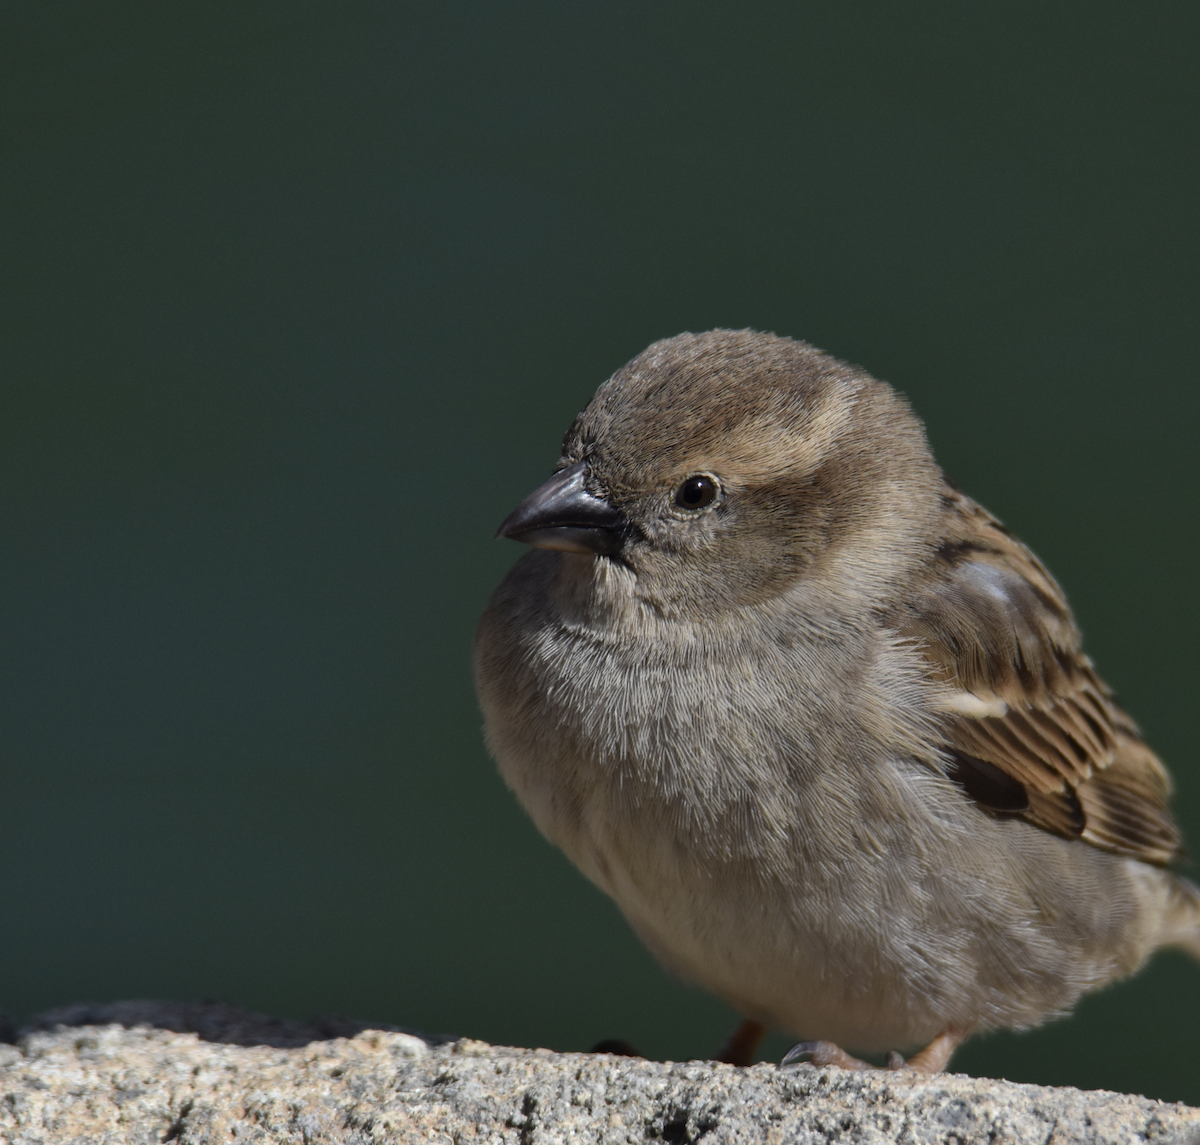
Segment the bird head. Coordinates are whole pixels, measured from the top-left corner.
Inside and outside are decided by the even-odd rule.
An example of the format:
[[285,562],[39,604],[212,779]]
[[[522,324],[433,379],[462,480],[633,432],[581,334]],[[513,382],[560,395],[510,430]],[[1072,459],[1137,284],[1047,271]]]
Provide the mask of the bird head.
[[567,432],[557,472],[505,519],[497,534],[569,555],[568,562],[611,562],[633,575],[632,591],[663,609],[680,613],[746,606],[780,594],[809,577],[841,578],[851,585],[897,572],[897,564],[917,558],[936,507],[939,476],[919,421],[892,388],[802,342],[753,331],[715,330],[656,342],[606,381]]

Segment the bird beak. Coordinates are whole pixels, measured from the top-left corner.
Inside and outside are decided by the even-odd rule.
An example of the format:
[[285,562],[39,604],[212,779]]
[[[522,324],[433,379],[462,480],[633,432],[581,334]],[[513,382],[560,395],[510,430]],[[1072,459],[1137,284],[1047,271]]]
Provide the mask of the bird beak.
[[614,555],[621,549],[626,529],[625,518],[606,501],[589,493],[583,485],[589,468],[585,462],[579,462],[558,472],[526,498],[499,527],[496,536],[509,538],[542,548],[583,554]]

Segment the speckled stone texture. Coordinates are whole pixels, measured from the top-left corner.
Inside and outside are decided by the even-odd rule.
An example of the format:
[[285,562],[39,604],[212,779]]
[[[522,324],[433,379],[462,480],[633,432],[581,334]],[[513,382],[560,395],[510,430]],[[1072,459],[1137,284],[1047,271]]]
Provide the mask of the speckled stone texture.
[[508,1142],[519,1145],[559,1142],[851,1143],[1067,1145],[1072,1142],[1200,1145],[1200,1110],[1104,1092],[1041,1088],[952,1075],[929,1079],[901,1073],[861,1074],[804,1065],[784,1070],[765,1064],[744,1070],[712,1063],[658,1063],[625,1058],[494,1047],[471,1040],[448,1041],[342,1023],[307,1025],[260,1018],[229,1007],[128,1003],[110,1007],[76,1008],[46,1016],[15,1045],[0,1046],[0,1139],[9,1142],[161,1143],[323,1142]]

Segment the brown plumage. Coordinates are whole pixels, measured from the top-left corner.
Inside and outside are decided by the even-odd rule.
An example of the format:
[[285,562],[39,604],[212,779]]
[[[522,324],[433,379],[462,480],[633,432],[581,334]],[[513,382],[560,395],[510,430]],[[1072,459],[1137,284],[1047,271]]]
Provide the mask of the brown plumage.
[[971,1029],[1028,1027],[1071,1008],[1082,994],[1137,970],[1158,946],[1181,945],[1200,957],[1200,890],[1165,868],[1180,854],[1166,771],[1091,667],[1061,590],[1035,557],[979,506],[949,486],[930,454],[921,424],[891,387],[802,343],[750,331],[714,331],[657,342],[606,381],[566,435],[557,473],[510,515],[500,532],[533,545],[494,593],[476,637],[476,678],[489,741],[503,775],[542,831],[612,898],[663,964],[719,994],[748,1018],[729,1055],[741,1060],[766,1025],[793,1032],[817,1062],[860,1065],[834,1043],[866,1050],[925,1045],[912,1066],[937,1071]]
[[[1155,864],[1168,864],[1180,857],[1181,838],[1167,808],[1171,780],[1080,648],[1080,636],[1060,588],[1036,557],[987,512],[960,492],[947,487],[943,497],[945,511],[933,557],[913,594],[889,619],[897,630],[917,642],[934,676],[955,691],[945,700],[945,734],[954,772],[992,810],[1016,813],[1048,831]],[[1020,787],[989,798],[980,786],[978,760],[991,765]]]

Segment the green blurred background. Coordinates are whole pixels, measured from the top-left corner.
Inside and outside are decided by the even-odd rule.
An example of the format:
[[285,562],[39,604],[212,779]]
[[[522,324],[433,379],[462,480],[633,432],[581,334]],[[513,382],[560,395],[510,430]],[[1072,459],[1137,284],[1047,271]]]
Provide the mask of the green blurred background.
[[[661,1058],[710,1055],[733,1022],[725,1007],[660,972],[609,904],[540,838],[501,785],[483,747],[468,669],[476,616],[519,548],[492,540],[493,527],[552,467],[562,432],[599,382],[654,338],[719,325],[773,329],[863,364],[910,395],[948,472],[1032,544],[1067,587],[1098,663],[1176,772],[1179,818],[1200,848],[1200,774],[1194,750],[1197,524],[1198,6],[1189,3],[426,3],[16,4],[0,12],[0,736],[4,760],[0,1002],[17,1020],[58,1003],[131,997],[220,998],[285,1016],[330,1012],[519,1044],[579,1050],[616,1035]],[[1200,1104],[1200,967],[1166,954],[1138,979],[1086,1001],[1071,1021],[971,1043],[956,1066],[1015,1079],[1126,1089]]]

